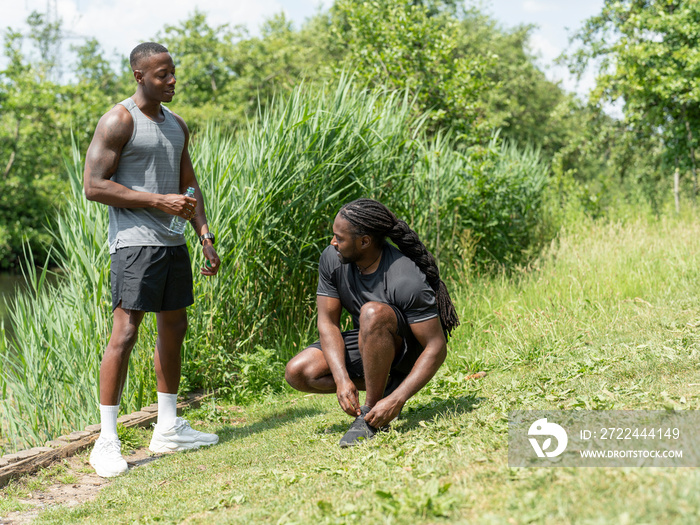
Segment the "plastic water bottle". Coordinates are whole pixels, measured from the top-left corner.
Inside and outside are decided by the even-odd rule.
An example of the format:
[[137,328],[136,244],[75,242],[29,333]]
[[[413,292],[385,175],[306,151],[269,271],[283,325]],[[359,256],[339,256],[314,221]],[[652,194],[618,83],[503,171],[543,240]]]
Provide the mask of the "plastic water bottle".
[[[177,234],[181,234],[184,232],[187,222],[184,218],[176,215],[172,217],[170,225],[168,229],[173,233]],[[188,187],[184,195],[188,197],[194,197],[195,189],[192,187]]]

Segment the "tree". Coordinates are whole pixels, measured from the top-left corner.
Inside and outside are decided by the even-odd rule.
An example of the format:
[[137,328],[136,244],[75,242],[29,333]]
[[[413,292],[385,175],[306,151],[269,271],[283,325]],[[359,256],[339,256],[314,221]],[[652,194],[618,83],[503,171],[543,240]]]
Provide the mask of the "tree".
[[[60,84],[55,80],[62,37],[60,21],[50,22],[42,14],[32,13],[28,19],[32,36],[28,38],[10,28],[4,34],[4,53],[8,61],[7,67],[0,73],[0,269],[13,267],[23,252],[23,244],[26,240],[34,254],[34,259],[43,262],[50,239],[43,225],[53,215],[52,210],[61,203],[61,194],[66,187],[63,152],[71,144],[71,133],[85,149],[90,141],[97,119],[120,98],[119,85],[115,73],[110,73],[97,43],[93,40],[76,49],[79,57],[76,82]],[[22,54],[22,45],[27,40],[33,45],[28,55]]]
[[272,16],[262,24],[260,37],[249,37],[245,28],[225,25],[211,27],[204,13],[196,10],[190,17],[176,26],[168,26],[155,38],[166,46],[174,57],[178,71],[178,95],[172,106],[190,122],[194,129],[211,120],[235,126],[245,125],[247,120],[256,118],[258,111],[263,110],[272,97],[291,92],[294,87],[306,79],[312,82],[321,82],[331,77],[329,64],[334,64],[335,58],[328,51],[329,30],[324,15],[319,14],[298,31],[283,13]]
[[194,14],[179,26],[167,26],[155,38],[162,43],[177,60],[178,89],[182,91],[178,96],[182,101],[195,106],[200,106],[204,104],[225,105],[226,102],[222,95],[227,93],[227,86],[232,77],[231,73],[232,51],[234,41],[241,33],[232,31],[227,24],[212,28],[207,22],[205,14],[195,8]]
[[265,21],[261,28],[261,36],[244,39],[237,43],[233,50],[235,79],[232,87],[233,97],[249,117],[255,116],[258,111],[263,111],[273,97],[290,93],[300,82],[321,83],[331,78],[339,60],[329,29],[329,21],[326,14],[318,14],[297,30],[282,12]]
[[332,21],[331,32],[344,52],[344,68],[354,71],[371,86],[382,86],[391,89],[407,90],[415,97],[417,110],[421,113],[428,112],[433,133],[440,129],[452,128],[467,145],[485,143],[491,134],[489,119],[478,102],[483,93],[495,86],[488,75],[488,70],[493,64],[495,57],[489,54],[472,54],[459,43],[464,38],[463,28],[454,14],[457,8],[451,3],[398,0],[369,1],[337,0],[331,10]]
[[97,39],[92,38],[87,40],[83,45],[70,47],[77,54],[77,62],[75,70],[78,81],[86,85],[91,85],[97,88],[104,93],[109,94],[115,94],[120,91],[119,78],[112,68],[110,64],[104,57],[104,53]]
[[26,62],[21,52],[22,35],[9,29],[5,34],[5,55],[9,62],[6,68],[0,72],[0,208],[0,267],[7,268],[13,266],[22,249],[23,238],[28,239],[34,251],[41,254],[41,244],[48,240],[46,234],[41,233],[41,225],[45,217],[43,212],[48,209],[52,191],[56,189],[57,178],[48,176],[52,167],[60,163],[61,153],[53,128],[54,118],[58,107],[56,86],[45,78],[51,67],[46,64],[34,66]]
[[679,209],[679,181],[681,172],[690,171],[693,175],[692,196],[698,193],[696,162],[700,121],[700,52],[698,48],[700,27],[700,4],[694,1],[682,0],[606,0],[601,14],[588,20],[576,36],[582,47],[569,58],[573,70],[580,72],[592,64],[598,63],[597,88],[593,94],[600,99],[610,101],[620,100],[624,102],[624,116],[630,130],[648,137],[658,135],[663,141],[667,165],[674,166],[676,205]]
[[499,27],[495,20],[475,9],[471,9],[461,16],[462,36],[458,44],[464,54],[494,57],[486,73],[494,88],[484,91],[481,97],[485,112],[489,116],[491,128],[501,128],[501,136],[522,145],[530,144],[543,149],[545,156],[550,157],[556,150],[555,144],[559,129],[555,117],[556,108],[568,98],[559,85],[548,80],[545,75],[535,64],[535,58],[528,49],[533,26],[518,26],[509,30]]

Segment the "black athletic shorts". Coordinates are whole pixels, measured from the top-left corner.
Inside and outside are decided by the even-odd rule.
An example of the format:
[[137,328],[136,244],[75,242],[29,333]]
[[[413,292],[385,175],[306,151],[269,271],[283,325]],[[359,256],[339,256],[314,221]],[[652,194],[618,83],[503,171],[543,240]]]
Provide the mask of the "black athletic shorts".
[[169,311],[184,308],[194,303],[192,273],[188,249],[186,245],[172,247],[152,246],[138,246],[121,248],[111,255],[111,274],[112,308],[116,309],[120,304],[122,309],[152,312]]
[[[397,334],[401,336],[403,341],[401,349],[396,354],[391,367],[390,375],[408,375],[424,349],[415,337],[405,316],[397,307],[389,304],[396,315],[398,328]],[[345,362],[348,373],[351,378],[364,377],[364,372],[362,360],[359,349],[359,329],[341,332],[345,345]],[[320,341],[315,341],[310,347],[322,349]]]

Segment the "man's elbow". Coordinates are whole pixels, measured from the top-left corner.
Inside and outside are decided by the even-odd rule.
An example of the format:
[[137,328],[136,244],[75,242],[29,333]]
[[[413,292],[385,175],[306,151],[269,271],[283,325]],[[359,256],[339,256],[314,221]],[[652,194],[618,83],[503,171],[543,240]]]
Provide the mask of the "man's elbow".
[[436,362],[438,363],[438,367],[442,365],[446,359],[447,355],[447,348],[446,344],[443,343],[440,348],[438,352],[436,358]]
[[84,182],[84,194],[87,200],[91,201],[95,201],[98,199],[99,193],[98,189],[90,181],[86,180]]

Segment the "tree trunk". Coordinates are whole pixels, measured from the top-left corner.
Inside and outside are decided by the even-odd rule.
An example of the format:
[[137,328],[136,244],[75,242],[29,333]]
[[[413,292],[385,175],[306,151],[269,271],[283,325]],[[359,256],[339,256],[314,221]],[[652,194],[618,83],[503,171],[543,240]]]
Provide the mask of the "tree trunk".
[[674,173],[674,194],[676,214],[680,214],[680,172],[677,166]]
[[692,195],[694,200],[696,199],[698,191],[698,184],[697,175],[696,162],[693,144],[693,136],[691,128],[689,123],[687,119],[685,119],[685,124],[687,132],[688,138],[688,142],[690,154],[692,170],[693,182],[693,193]]
[[211,86],[212,88],[212,99],[214,102],[216,101],[217,87],[214,74],[212,72],[210,75]]
[[13,150],[10,155],[10,157],[3,174],[3,179],[7,179],[13,165],[16,154],[16,150]]
[[20,127],[21,121],[18,117],[15,132],[13,149],[12,149],[9,160],[4,170],[3,178],[5,181],[8,177],[13,165],[15,159],[18,146],[20,131]]

